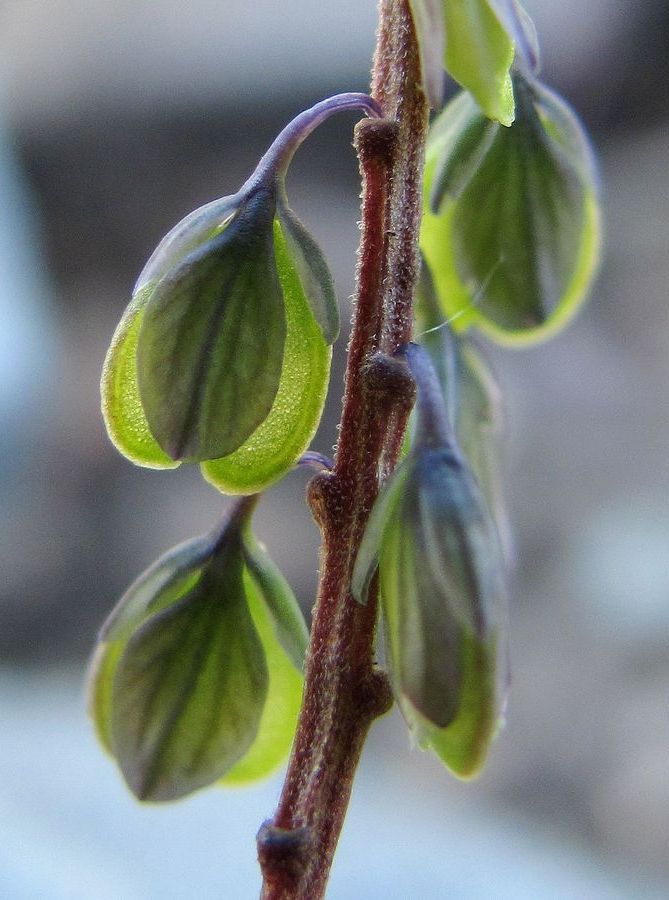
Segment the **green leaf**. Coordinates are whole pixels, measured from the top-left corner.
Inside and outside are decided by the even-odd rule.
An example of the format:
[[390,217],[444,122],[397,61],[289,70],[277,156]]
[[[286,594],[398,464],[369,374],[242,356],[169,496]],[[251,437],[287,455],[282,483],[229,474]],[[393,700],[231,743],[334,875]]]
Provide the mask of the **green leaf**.
[[279,387],[271,410],[264,421],[237,451],[220,459],[205,463],[202,467],[204,477],[221,491],[241,494],[258,492],[285,475],[309,445],[320,421],[328,385],[331,351],[312,312],[295,264],[289,253],[280,223],[274,220],[274,246],[278,273],[284,300],[287,330]]
[[140,396],[149,426],[161,447],[174,459],[202,460],[216,459],[234,452],[251,436],[270,411],[279,386],[286,331],[283,295],[275,263],[272,224],[276,199],[268,192],[258,192],[241,208],[224,231],[192,252],[158,282],[145,311],[137,345],[137,362]]
[[[245,572],[244,579],[251,615],[265,652],[269,674],[269,683],[267,697],[255,740],[241,760],[221,779],[221,784],[230,786],[243,785],[269,776],[284,762],[292,745],[301,702],[303,680],[301,670],[304,655],[303,651],[297,667],[278,638],[277,623],[273,617],[267,604],[267,595],[262,594],[250,572]],[[306,637],[306,627],[298,609],[301,627]],[[291,601],[296,606],[295,599],[290,593]],[[281,623],[286,621],[282,616]]]
[[191,592],[172,606],[148,618],[132,636],[118,665],[113,688],[111,731],[112,748],[128,785],[141,800],[175,800],[217,780],[243,756],[256,737],[267,692],[268,676],[263,649],[245,601],[240,568],[225,560],[215,573],[209,571]]
[[[425,317],[425,333],[421,339],[422,345],[429,354],[441,387],[458,444],[481,488],[496,525],[505,558],[510,554],[509,524],[504,506],[500,466],[500,449],[502,433],[502,404],[500,388],[480,348],[465,336],[455,334],[447,323],[435,329],[432,318]],[[430,290],[429,279],[422,278],[420,296],[423,309],[432,309],[435,299],[426,292]]]
[[119,660],[134,629],[152,613],[169,606],[194,587],[201,575],[202,568],[212,551],[212,543],[209,536],[188,541],[169,551],[141,575],[126,591],[102,627],[99,641],[90,664],[88,679],[89,712],[94,722],[98,737],[105,749],[111,754],[111,718],[113,682]]
[[168,605],[185,594],[200,576],[202,569],[214,552],[213,538],[209,535],[188,540],[171,549],[145,571],[127,590],[102,626],[100,637],[106,641],[116,640],[128,635],[148,614]]
[[302,671],[308,640],[308,630],[298,603],[290,587],[280,571],[257,541],[249,528],[244,531],[244,555],[249,577],[255,593],[261,598],[278,642],[297,670]]
[[485,763],[490,746],[499,732],[502,722],[498,697],[498,641],[495,633],[485,642],[463,633],[460,640],[459,664],[460,676],[460,689],[457,714],[447,727],[439,728],[424,717],[406,698],[400,704],[404,715],[419,746],[425,750],[432,750],[456,777],[467,780],[479,775]]
[[363,605],[367,603],[369,587],[378,566],[382,542],[387,523],[394,518],[404,490],[405,482],[409,470],[403,462],[393,473],[380,492],[373,505],[354,564],[351,583],[351,592],[354,598]]
[[481,115],[473,103],[469,101],[471,115],[468,121],[463,121],[457,131],[453,132],[451,146],[444,142],[432,184],[430,203],[431,209],[438,210],[446,195],[451,199],[456,199],[461,195],[476,173],[494,141],[500,126]]
[[[442,136],[462,127],[463,100],[447,107],[427,155],[425,204],[433,194],[439,205],[437,214],[427,211],[422,222],[421,245],[445,316],[459,332],[475,324],[498,342],[510,345],[532,344],[561,330],[580,308],[596,270],[600,239],[599,216],[592,162],[585,137],[569,110],[553,96],[516,76],[517,118],[511,129],[498,128],[486,153],[481,157],[478,143],[473,174],[466,154],[472,145]],[[450,197],[448,178],[434,191],[438,171],[454,171],[455,163],[440,164],[441,153],[452,154],[454,146],[464,150],[459,169],[470,174],[462,190]]]
[[[455,442],[453,423],[457,396],[449,382],[455,380],[456,360],[452,352],[440,370],[434,367],[425,349],[411,342],[403,354],[417,389],[413,444],[404,460],[388,479],[372,509],[354,565],[351,592],[362,603],[377,563],[387,666],[393,691],[411,730],[424,746],[431,747],[459,777],[470,777],[478,771],[497,730],[502,698],[498,678],[498,657],[504,611],[503,570],[495,528],[477,482]],[[420,287],[430,301],[429,278],[423,278]],[[441,385],[445,379],[449,403],[447,407]]]
[[496,654],[502,598],[499,561],[494,530],[474,480],[456,456],[446,449],[414,452],[404,463],[402,492],[392,511],[388,510],[380,548],[379,578],[389,672],[398,702],[418,740],[433,747],[448,766],[461,778],[476,773],[496,732],[499,707]]
[[508,126],[514,119],[514,99],[510,70],[514,55],[514,42],[486,0],[444,0],[446,39],[445,67],[448,72],[459,84],[470,92],[488,117]]
[[461,631],[482,636],[489,629],[500,590],[496,539],[475,483],[465,466],[447,450],[417,453],[403,465],[410,468],[400,507],[386,528],[380,556],[381,591],[389,629],[395,621],[389,645],[394,656],[402,693],[435,724],[447,725],[459,698],[459,684],[455,667]]
[[540,56],[538,36],[533,22],[531,18],[518,0],[488,0],[491,8],[514,42],[516,47],[515,66],[523,66],[531,73],[537,73],[540,68]]
[[419,537],[407,531],[406,513],[418,511],[410,509],[416,498],[407,496],[395,516],[388,521],[381,546],[379,578],[389,670],[397,698],[410,699],[434,724],[447,725],[457,713],[459,693],[458,629],[448,605],[440,602],[441,585],[434,582],[439,573],[420,572],[419,567],[425,563],[418,545]]
[[145,308],[153,292],[153,284],[147,284],[133,298],[126,310],[114,334],[104,363],[101,381],[102,412],[109,437],[120,452],[134,463],[151,468],[174,468],[179,465],[162,450],[151,433],[141,402],[137,381],[136,351],[138,336]]
[[304,655],[308,634],[299,606],[285,580],[253,535],[250,521],[256,498],[238,501],[221,525],[205,536],[185,543],[168,552],[133,583],[103,626],[90,669],[89,706],[100,741],[118,763],[131,789],[140,799],[173,800],[221,779],[232,785],[266,776],[280,764],[290,749],[301,699]]
[[459,400],[457,406],[456,430],[461,448],[482,490],[496,526],[504,558],[508,559],[511,554],[510,530],[503,497],[500,463],[500,452],[502,425],[501,392],[493,374],[480,353],[468,343],[461,342],[458,352],[457,365],[459,384]]
[[97,737],[105,751],[113,756],[111,741],[111,721],[113,680],[119,660],[124,648],[124,642],[119,640],[110,643],[101,642],[96,645],[89,666],[87,678],[87,701],[88,711],[93,721]]
[[178,222],[161,241],[145,265],[137,281],[133,294],[135,294],[150,282],[156,283],[161,279],[179,262],[191,252],[223,230],[242,201],[241,196],[237,194],[217,199],[206,204],[193,211]]
[[337,339],[340,327],[338,305],[331,274],[320,249],[309,233],[284,201],[278,204],[278,227],[275,221],[275,236],[277,263],[280,273],[282,266],[294,266],[301,283],[303,293],[322,332],[326,343],[333,344]]

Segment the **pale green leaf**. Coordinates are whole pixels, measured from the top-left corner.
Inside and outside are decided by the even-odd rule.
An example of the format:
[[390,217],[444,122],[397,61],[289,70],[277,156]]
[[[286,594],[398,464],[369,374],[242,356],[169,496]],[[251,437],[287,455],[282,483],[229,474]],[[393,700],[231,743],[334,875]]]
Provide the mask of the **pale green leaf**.
[[516,46],[516,54],[514,61],[517,66],[521,65],[531,73],[538,73],[540,66],[540,54],[538,36],[535,26],[531,18],[518,0],[487,0],[490,6],[497,16]]
[[494,633],[484,641],[463,632],[460,641],[460,689],[457,714],[449,725],[443,728],[437,727],[418,712],[407,698],[400,700],[401,709],[419,746],[433,751],[454,775],[465,780],[476,777],[481,771],[486,761],[490,745],[497,735],[502,723],[498,693],[498,638]]
[[114,334],[104,363],[101,381],[102,412],[109,437],[120,452],[134,463],[151,468],[173,468],[180,464],[170,458],[160,447],[151,432],[141,403],[137,381],[136,349],[138,336],[145,308],[153,292],[153,284],[148,284],[137,293],[126,310]]
[[488,117],[508,126],[514,120],[514,99],[510,70],[514,55],[514,42],[486,0],[444,0],[446,39],[445,65],[448,72],[460,85],[470,92]]
[[[425,204],[433,193],[442,151],[454,146],[464,148],[465,159],[458,166],[470,173],[463,190],[449,197],[447,180],[437,194],[439,205],[436,215],[426,209],[421,232],[421,245],[445,316],[459,332],[475,324],[498,342],[513,345],[532,344],[561,330],[580,308],[596,270],[600,239],[599,215],[591,155],[585,136],[564,104],[559,104],[554,96],[517,76],[517,119],[509,129],[498,128],[487,152],[480,158],[478,143],[475,171],[467,170],[467,147],[450,137],[450,146],[439,136],[450,131],[442,121],[427,154]],[[452,119],[455,131],[462,126],[462,101],[447,107],[442,115],[447,124]]]

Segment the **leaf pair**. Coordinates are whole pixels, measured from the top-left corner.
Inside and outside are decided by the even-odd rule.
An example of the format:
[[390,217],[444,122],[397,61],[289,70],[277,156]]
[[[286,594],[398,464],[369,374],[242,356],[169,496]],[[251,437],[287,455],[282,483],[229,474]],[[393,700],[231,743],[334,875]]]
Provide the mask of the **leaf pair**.
[[250,516],[255,497],[240,504],[220,530],[172,549],[130,587],[102,629],[90,674],[90,707],[101,742],[115,758],[131,790],[140,800],[172,801],[219,780],[233,784],[264,777],[277,767],[289,751],[301,699],[302,665],[307,638],[306,626],[288,585],[251,534]]
[[110,437],[121,452],[137,464],[168,469],[183,461],[202,461],[206,479],[229,493],[255,493],[285,474],[308,445],[319,422],[327,388],[332,344],[338,332],[337,304],[329,272],[318,247],[289,209],[280,184],[270,179],[196,210],[172,230],[159,246],[140,277],[132,300],[117,329],[105,362],[101,384],[103,413]]
[[425,211],[420,242],[444,314],[458,331],[476,325],[499,343],[521,345],[547,338],[564,327],[580,308],[596,270],[600,240],[596,177],[589,144],[576,118],[562,100],[537,82],[517,73],[514,78],[518,114],[509,129],[487,119],[466,92],[450,103],[434,124],[428,148],[425,184]]
[[489,745],[498,730],[501,703],[499,670],[505,663],[502,638],[503,610],[502,570],[495,528],[478,485],[456,445],[435,374],[424,351],[412,346],[407,355],[417,386],[418,416],[415,437],[408,455],[388,481],[373,508],[355,564],[352,589],[355,597],[364,603],[371,578],[378,567],[387,663],[397,701],[414,736],[422,746],[432,749],[453,772],[463,778],[474,776],[482,767]]

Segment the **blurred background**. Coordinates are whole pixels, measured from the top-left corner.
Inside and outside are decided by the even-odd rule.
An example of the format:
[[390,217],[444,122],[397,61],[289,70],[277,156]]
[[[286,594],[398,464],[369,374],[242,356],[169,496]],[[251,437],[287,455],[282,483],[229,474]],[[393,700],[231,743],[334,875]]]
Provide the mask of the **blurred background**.
[[[138,806],[97,746],[85,713],[84,672],[98,626],[125,586],[164,549],[211,526],[227,503],[189,467],[168,474],[136,469],[112,450],[99,415],[98,380],[104,353],[143,262],[164,232],[194,206],[237,189],[282,124],[302,108],[330,93],[367,89],[376,17],[374,0],[218,2],[211,0],[3,0],[0,17],[0,898],[22,898],[248,898],[258,896],[254,833],[276,802],[281,778],[244,792],[209,791],[169,808]],[[526,0],[542,41],[545,79],[573,102],[590,129],[601,160],[607,235],[602,271],[590,305],[566,333],[542,348],[491,353],[506,398],[506,493],[517,558],[511,593],[512,690],[507,725],[479,782],[463,786],[412,746],[396,714],[377,723],[369,740],[331,882],[332,898],[491,898],[669,898],[669,323],[669,139],[669,6],[650,0]],[[351,143],[353,117],[341,116],[322,127],[296,157],[289,188],[294,208],[318,238],[333,268],[344,322],[348,322],[356,248],[359,182]],[[303,503],[305,475],[295,473],[268,494],[257,515],[258,530],[308,611],[316,584],[317,534]],[[342,387],[343,337],[338,344],[328,410],[314,447],[328,453],[334,442]]]

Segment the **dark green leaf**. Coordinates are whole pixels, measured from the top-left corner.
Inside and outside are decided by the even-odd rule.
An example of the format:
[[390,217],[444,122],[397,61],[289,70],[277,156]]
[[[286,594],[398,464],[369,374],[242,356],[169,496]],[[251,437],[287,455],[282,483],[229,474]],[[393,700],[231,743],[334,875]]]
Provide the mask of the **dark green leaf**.
[[278,391],[286,332],[284,301],[275,262],[272,226],[275,201],[270,193],[259,193],[251,197],[223,232],[197,249],[164,276],[155,289],[144,314],[137,347],[137,360],[140,395],[149,426],[158,443],[174,459],[206,460],[219,458],[237,450],[266,418]]
[[503,722],[500,710],[500,670],[504,669],[505,661],[498,659],[500,653],[498,635],[493,633],[488,640],[483,641],[464,632],[461,637],[459,658],[460,662],[460,688],[458,714],[446,728],[437,727],[418,712],[407,699],[400,699],[400,705],[414,737],[423,750],[432,750],[455,775],[462,779],[472,779],[480,773],[486,761],[490,746],[496,737]]
[[286,474],[309,445],[320,421],[327,390],[330,368],[331,352],[309,305],[302,282],[286,245],[280,223],[274,220],[274,250],[285,310],[287,329],[279,387],[270,411],[262,423],[236,452],[222,458],[205,463],[202,468],[205,478],[226,493],[252,493],[260,491]]
[[484,639],[495,618],[495,604],[500,596],[500,571],[494,532],[475,483],[465,468],[450,451],[433,451],[418,454],[403,465],[411,466],[400,507],[385,532],[380,559],[381,589],[395,671],[398,675],[400,690],[427,719],[441,727],[448,725],[459,710],[460,682],[459,649],[463,633]]
[[101,742],[119,763],[130,786],[140,799],[173,800],[215,781],[236,785],[269,775],[285,758],[292,742],[302,691],[302,669],[307,637],[305,622],[290,588],[253,535],[250,523],[255,497],[237,502],[223,523],[206,536],[180,545],[151,566],[126,592],[102,630],[90,671],[89,707]]
[[166,609],[149,617],[132,636],[119,662],[113,685],[111,732],[112,749],[129,786],[140,799],[174,800],[222,777],[248,750],[257,734],[268,687],[268,674],[263,648],[246,604],[239,558],[232,551],[216,561],[189,593]]
[[468,95],[464,93],[464,105],[469,107],[470,115],[461,117],[457,127],[444,139],[433,181],[430,202],[431,210],[438,212],[445,198],[457,199],[470,182],[490,148],[501,126],[483,116]]
[[425,349],[410,343],[403,352],[417,389],[417,414],[412,449],[384,486],[372,510],[354,566],[351,591],[362,601],[377,563],[387,665],[393,691],[412,731],[421,744],[431,747],[458,777],[470,777],[479,770],[498,727],[502,697],[497,674],[504,606],[503,572],[495,528],[478,485],[456,445],[436,372]]
[[242,201],[241,195],[232,195],[209,202],[193,211],[177,223],[160,242],[144,267],[138,279],[133,293],[135,294],[149,283],[156,283],[161,279],[185,257],[198,247],[222,231]]
[[210,535],[189,540],[170,550],[146,570],[126,591],[102,627],[100,637],[106,641],[116,640],[125,636],[150,613],[167,606],[186,593],[200,576],[202,569],[214,551],[213,539]]
[[208,537],[188,541],[165,554],[129,587],[102,627],[98,644],[91,662],[88,681],[89,685],[89,708],[99,739],[107,751],[111,753],[111,720],[113,683],[119,660],[134,629],[151,614],[169,606],[193,588],[201,576],[202,568],[212,552],[212,540]]
[[[441,327],[427,331],[421,340],[429,355],[439,380],[459,446],[481,488],[496,525],[505,557],[510,553],[509,528],[502,495],[500,472],[500,458],[502,431],[502,412],[501,393],[495,378],[479,348],[465,336],[457,336],[445,322]],[[423,289],[419,301],[425,306],[426,295]]]

